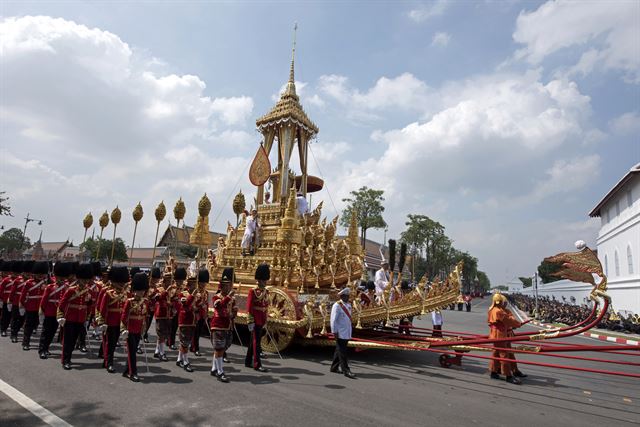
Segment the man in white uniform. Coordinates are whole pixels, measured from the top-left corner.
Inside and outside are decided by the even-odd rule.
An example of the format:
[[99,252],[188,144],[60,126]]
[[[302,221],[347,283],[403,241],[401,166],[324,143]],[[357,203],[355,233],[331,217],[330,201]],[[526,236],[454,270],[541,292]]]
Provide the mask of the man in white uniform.
[[355,379],[356,377],[350,370],[348,365],[347,350],[348,341],[351,339],[352,329],[352,317],[351,319],[352,308],[349,299],[350,292],[349,288],[344,288],[337,294],[341,299],[334,303],[331,310],[330,322],[330,326],[336,340],[336,346],[330,371],[344,374],[347,378]]
[[374,281],[376,289],[376,294],[379,298],[382,295],[388,284],[390,278],[389,273],[389,263],[383,259],[380,270],[376,271]]
[[442,314],[440,310],[436,310],[432,312],[432,319],[433,329],[432,336],[435,337],[442,337],[442,332],[443,318]]
[[[258,222],[258,213],[256,209],[253,209],[250,216],[247,217],[246,222],[246,226],[242,240],[241,244],[243,257],[248,252],[253,256],[254,249],[258,244],[258,239],[256,234],[259,230],[260,226]],[[256,235],[255,242],[254,241],[254,235]]]
[[296,197],[298,213],[302,216],[304,216],[307,212],[308,214],[308,203],[306,199],[303,195],[303,194],[299,192]]

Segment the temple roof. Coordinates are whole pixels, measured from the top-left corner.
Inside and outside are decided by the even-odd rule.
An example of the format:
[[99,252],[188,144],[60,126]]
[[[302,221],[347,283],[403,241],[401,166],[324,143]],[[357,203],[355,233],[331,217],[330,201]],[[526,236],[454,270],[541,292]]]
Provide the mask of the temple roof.
[[300,126],[311,135],[317,134],[319,130],[317,126],[310,120],[300,103],[296,91],[294,75],[294,59],[292,55],[289,77],[285,91],[281,95],[280,99],[272,109],[266,114],[258,119],[256,122],[257,127],[261,130],[266,127],[276,125],[285,122],[292,122]]

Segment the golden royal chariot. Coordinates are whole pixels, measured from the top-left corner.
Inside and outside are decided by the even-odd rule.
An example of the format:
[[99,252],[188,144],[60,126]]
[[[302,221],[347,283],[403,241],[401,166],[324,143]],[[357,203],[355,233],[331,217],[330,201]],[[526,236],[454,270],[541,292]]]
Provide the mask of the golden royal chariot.
[[[209,251],[206,261],[212,279],[208,289],[211,295],[218,287],[218,280],[224,267],[234,267],[236,277],[235,290],[239,313],[235,323],[242,325],[247,324],[246,299],[249,289],[255,286],[254,271],[260,263],[270,264],[268,332],[262,339],[263,348],[268,351],[282,351],[298,338],[307,343],[328,344],[327,334],[331,304],[338,299],[337,292],[346,286],[352,289],[354,334],[381,325],[390,326],[395,320],[427,313],[451,304],[459,297],[461,265],[457,266],[446,280],[429,283],[425,277],[412,291],[401,291],[399,286],[389,286],[379,300],[365,307],[361,305],[358,284],[366,275],[363,250],[360,243],[355,213],[351,217],[347,237],[336,236],[338,218],[322,219],[322,201],[311,211],[302,215],[298,213],[296,197],[298,192],[304,197],[323,188],[323,179],[307,174],[309,143],[320,130],[308,117],[300,103],[294,80],[294,61],[292,56],[289,80],[278,102],[268,113],[255,122],[263,138],[250,170],[250,179],[256,189],[255,204],[259,217],[260,229],[254,252],[248,256],[242,253],[241,242],[246,226],[246,217],[234,227],[228,223],[226,236],[218,239],[217,252]],[[205,193],[199,203],[197,220],[189,242],[199,248],[198,265],[203,259],[203,249],[212,245],[208,222],[211,203]],[[301,174],[295,175],[289,167],[292,153],[297,146]],[[234,211],[239,215],[245,208],[244,195],[240,192],[234,200]],[[174,211],[177,221],[184,217],[185,204],[180,199]],[[167,212],[162,202],[155,211],[158,227]],[[273,149],[277,152],[277,168],[271,169],[269,155]],[[265,198],[265,186],[267,182],[273,187],[273,197],[268,202]],[[110,217],[115,227],[120,220],[121,213],[117,207]],[[391,271],[391,283],[399,284],[403,273]],[[132,214],[137,225],[142,216],[142,209],[139,204]],[[108,222],[106,211],[99,220],[103,230]],[[85,235],[92,222],[90,214],[85,219]],[[360,347],[385,347],[370,343]]]
[[[211,274],[208,290],[210,295],[219,288],[217,280],[225,267],[233,267],[236,275],[234,286],[239,311],[236,324],[247,325],[247,314],[243,310],[249,290],[255,285],[254,272],[259,263],[267,263],[271,267],[267,332],[261,339],[264,350],[280,352],[296,340],[304,344],[333,345],[328,332],[330,308],[341,288],[351,288],[354,332],[350,345],[365,348],[413,350],[440,353],[441,366],[461,365],[462,356],[491,360],[497,357],[477,355],[469,352],[494,352],[497,341],[513,343],[512,352],[556,357],[564,352],[587,351],[639,351],[639,346],[549,345],[546,341],[578,335],[594,327],[612,310],[610,297],[606,294],[607,280],[596,254],[587,247],[578,247],[578,253],[562,253],[546,259],[563,267],[556,273],[558,277],[591,284],[592,312],[578,324],[535,331],[518,332],[507,338],[493,339],[485,335],[444,331],[434,338],[429,329],[411,326],[411,336],[401,333],[394,321],[434,311],[453,304],[460,295],[462,265],[458,264],[444,281],[436,279],[430,284],[424,276],[413,289],[405,290],[398,286],[402,279],[403,250],[395,273],[391,268],[389,287],[371,304],[361,304],[359,281],[366,277],[363,252],[358,235],[357,215],[352,211],[347,237],[336,236],[338,216],[330,220],[322,219],[322,202],[310,212],[299,214],[296,193],[304,197],[323,188],[324,180],[307,174],[309,143],[318,133],[318,128],[308,117],[300,104],[294,81],[294,61],[292,56],[289,79],[285,90],[274,107],[255,123],[263,138],[248,175],[257,190],[253,206],[257,210],[261,226],[251,254],[242,254],[241,240],[247,226],[245,217],[234,226],[228,223],[226,236],[219,238],[216,252],[210,249],[204,257],[204,250],[213,244],[208,219],[212,204],[205,193],[199,203],[197,221],[189,241],[198,248],[195,266],[204,261]],[[519,360],[519,363],[640,378],[640,374]],[[114,225],[113,243],[122,212],[116,207],[110,217],[106,212],[99,218],[100,238],[110,219]],[[157,240],[160,224],[167,214],[162,201],[155,210]],[[245,210],[244,194],[238,193],[232,205],[237,216]],[[292,152],[297,147],[301,173],[296,174],[289,168]],[[135,223],[132,246],[134,247],[137,226],[144,213],[139,203],[132,212]],[[185,205],[180,198],[173,211],[178,224],[184,219]],[[165,270],[165,281],[170,281],[175,262],[171,256]],[[94,220],[89,213],[84,219],[85,237]],[[271,168],[269,155],[273,149],[277,152],[277,167]],[[273,197],[267,201],[265,190],[266,182],[273,188]],[[588,358],[592,361],[610,363],[607,359]],[[390,247],[390,264],[395,251]],[[111,257],[112,262],[114,247],[112,242]]]

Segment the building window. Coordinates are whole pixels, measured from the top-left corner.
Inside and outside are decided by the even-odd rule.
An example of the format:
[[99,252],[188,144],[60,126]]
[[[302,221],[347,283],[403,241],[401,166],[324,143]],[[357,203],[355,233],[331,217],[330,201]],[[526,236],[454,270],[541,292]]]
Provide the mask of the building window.
[[608,274],[608,258],[606,254],[604,260],[605,275],[608,276],[609,272]]
[[627,248],[627,252],[628,270],[628,274],[630,275],[634,275],[633,262],[632,250],[630,245],[628,245]]
[[620,214],[620,206],[619,201],[616,201],[615,205],[616,211],[616,216],[619,216]]
[[621,275],[620,274],[619,259],[618,252],[619,251],[615,250],[614,255],[614,263],[615,273],[616,277]]
[[631,207],[633,203],[632,192],[632,191],[633,190],[629,189],[626,194],[627,202],[627,207]]

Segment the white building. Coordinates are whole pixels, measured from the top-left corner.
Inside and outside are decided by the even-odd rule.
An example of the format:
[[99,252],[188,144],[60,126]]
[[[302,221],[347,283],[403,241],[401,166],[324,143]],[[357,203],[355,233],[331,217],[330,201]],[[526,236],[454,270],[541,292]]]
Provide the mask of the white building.
[[597,253],[608,279],[608,287],[615,310],[627,310],[640,314],[640,162],[630,169],[624,177],[608,192],[589,214],[590,217],[601,217],[601,226],[597,240]]

